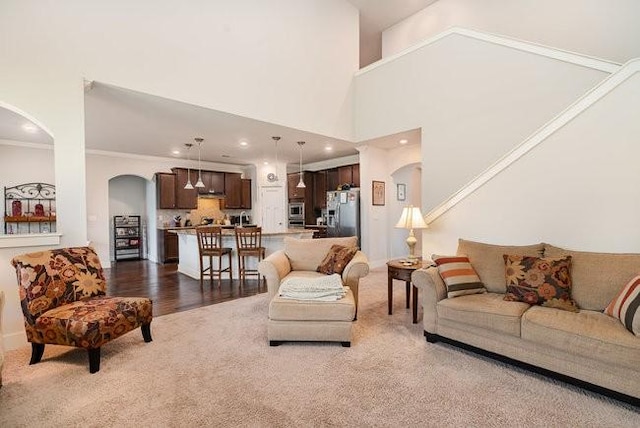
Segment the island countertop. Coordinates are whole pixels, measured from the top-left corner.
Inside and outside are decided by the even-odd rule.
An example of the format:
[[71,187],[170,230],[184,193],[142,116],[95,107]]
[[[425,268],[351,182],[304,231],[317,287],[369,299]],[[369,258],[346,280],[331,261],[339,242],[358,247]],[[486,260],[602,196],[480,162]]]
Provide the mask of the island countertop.
[[[171,229],[167,232],[176,234],[178,237],[179,251],[180,257],[179,256],[178,272],[189,276],[195,279],[200,279],[200,258],[195,228],[183,229]],[[284,239],[288,237],[306,239],[311,239],[313,235],[313,229],[294,228],[290,228],[283,231],[277,232],[262,232],[262,246],[265,247],[266,257],[274,252],[284,248]],[[237,251],[236,253],[235,230],[232,228],[222,228],[223,239],[222,246],[232,248],[232,272],[235,279],[239,278],[238,273],[238,264],[236,260]],[[247,269],[255,269],[257,266],[257,259],[252,257],[247,262]],[[204,261],[206,268],[210,264],[206,257]],[[222,261],[226,267],[227,260],[226,258]],[[223,278],[227,278],[226,274]]]
[[[309,234],[310,238],[312,231],[307,229],[299,228],[289,228],[284,231],[276,232],[268,232],[262,231],[262,236],[292,235]],[[195,227],[188,228],[172,228],[167,230],[171,233],[174,233],[180,235],[184,234],[187,235],[196,235]],[[235,228],[222,228],[222,235],[235,236]]]

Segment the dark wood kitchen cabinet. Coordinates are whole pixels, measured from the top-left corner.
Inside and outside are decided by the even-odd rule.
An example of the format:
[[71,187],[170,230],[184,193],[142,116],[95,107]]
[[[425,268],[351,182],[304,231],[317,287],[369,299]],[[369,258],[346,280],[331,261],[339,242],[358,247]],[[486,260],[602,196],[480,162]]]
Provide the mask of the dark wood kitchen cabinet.
[[[175,208],[182,209],[193,209],[197,208],[197,193],[196,189],[184,189],[184,187],[187,183],[189,174],[187,169],[179,168],[174,168],[171,170],[175,173],[176,179],[176,184],[175,188],[176,200]],[[195,185],[198,179],[198,170],[190,170],[190,176],[192,185]]]
[[156,173],[156,184],[157,208],[162,209],[172,209],[176,208],[176,178],[175,174],[169,173]]
[[224,186],[225,194],[225,207],[229,209],[238,209],[242,208],[242,179],[240,173],[224,173],[225,187]]
[[314,191],[313,204],[314,210],[320,210],[326,208],[327,177],[327,170],[315,172],[314,183]]
[[287,179],[288,197],[289,201],[304,202],[309,205],[312,205],[313,195],[314,173],[310,172],[303,172],[303,181],[306,187],[304,188],[298,188],[297,186],[300,180],[300,173],[295,173],[287,174]]
[[179,259],[179,252],[178,235],[174,233],[170,233],[169,230],[158,230],[157,233],[158,255],[158,262],[164,263],[177,262]]
[[351,187],[360,187],[360,175],[359,164],[356,164],[352,165],[352,182],[353,186]]
[[335,168],[327,170],[327,191],[333,191],[337,190],[337,187],[342,184],[339,180],[338,168]]
[[199,194],[215,194],[222,195],[225,190],[225,173],[219,172],[210,171],[203,170],[201,173],[202,180],[205,187],[201,188],[197,190]]
[[241,182],[242,189],[241,193],[242,197],[241,207],[239,208],[246,209],[252,209],[252,194],[251,189],[252,179],[242,179]]
[[353,165],[349,165],[338,167],[338,179],[339,185],[348,184],[352,187],[360,187],[360,181],[359,164],[355,164]]

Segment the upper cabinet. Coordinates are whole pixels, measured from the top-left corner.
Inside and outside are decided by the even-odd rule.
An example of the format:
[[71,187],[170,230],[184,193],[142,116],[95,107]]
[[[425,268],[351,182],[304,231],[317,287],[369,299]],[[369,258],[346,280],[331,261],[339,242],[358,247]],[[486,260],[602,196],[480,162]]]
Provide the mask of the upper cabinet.
[[240,173],[224,173],[224,179],[225,183],[224,187],[225,201],[225,207],[231,209],[237,209],[242,208],[242,181]]
[[245,209],[252,209],[252,196],[251,187],[252,179],[242,179],[242,203],[240,208]]
[[203,183],[206,186],[197,190],[199,194],[216,194],[221,195],[225,193],[225,173],[221,172],[208,171],[204,170],[200,172]]
[[327,172],[327,176],[326,180],[327,186],[326,185],[327,191],[333,191],[337,190],[337,187],[341,184],[339,181],[338,169],[337,168],[333,168],[333,169],[326,170]]
[[320,210],[326,208],[327,177],[327,170],[315,172],[314,183],[314,191],[313,206],[314,210]]
[[359,164],[355,164],[353,165],[349,165],[343,166],[338,168],[338,179],[339,185],[347,184],[353,187],[360,187],[360,183]]
[[171,173],[156,173],[156,175],[157,208],[162,209],[172,209],[176,208],[176,175]]
[[190,177],[191,184],[194,186],[198,179],[198,171],[183,169],[185,168],[173,168],[172,170],[175,174],[176,179],[175,194],[175,208],[182,209],[193,209],[197,208],[197,194],[196,189],[184,189],[184,188],[188,181],[188,177]]

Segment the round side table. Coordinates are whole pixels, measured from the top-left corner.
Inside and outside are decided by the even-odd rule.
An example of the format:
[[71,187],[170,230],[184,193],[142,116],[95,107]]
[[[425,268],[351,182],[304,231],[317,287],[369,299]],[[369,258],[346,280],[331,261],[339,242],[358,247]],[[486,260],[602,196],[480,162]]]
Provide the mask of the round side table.
[[411,274],[417,269],[428,266],[430,264],[424,261],[420,258],[418,258],[417,262],[413,264],[404,263],[405,259],[395,259],[387,262],[388,270],[388,314],[392,315],[393,299],[393,280],[396,279],[405,282],[406,290],[406,308],[410,308],[410,300],[411,288],[413,288],[413,306],[412,311],[413,319],[413,323],[417,323],[418,301],[418,290],[415,286],[411,287]]

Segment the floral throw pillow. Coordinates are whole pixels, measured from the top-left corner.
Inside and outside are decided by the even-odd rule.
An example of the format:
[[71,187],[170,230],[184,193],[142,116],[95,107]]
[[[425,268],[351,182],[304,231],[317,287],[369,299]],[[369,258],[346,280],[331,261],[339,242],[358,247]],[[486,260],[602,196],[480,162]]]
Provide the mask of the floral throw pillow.
[[333,245],[323,260],[317,268],[316,271],[329,275],[336,273],[341,274],[346,266],[353,258],[358,250],[358,247],[348,247],[340,245]]
[[571,295],[571,256],[559,258],[544,258],[516,255],[504,255],[507,292],[503,300],[517,301],[575,312],[579,310]]

